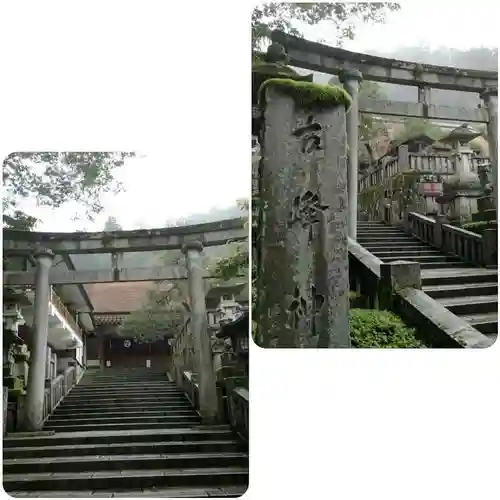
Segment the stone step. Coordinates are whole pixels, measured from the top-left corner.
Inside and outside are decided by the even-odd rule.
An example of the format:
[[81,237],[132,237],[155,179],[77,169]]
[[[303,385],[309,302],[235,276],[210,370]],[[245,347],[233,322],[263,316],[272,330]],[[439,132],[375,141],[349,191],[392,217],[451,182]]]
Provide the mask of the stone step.
[[431,297],[436,298],[459,297],[481,295],[498,294],[498,283],[461,283],[459,284],[451,284],[439,285],[423,286],[422,289],[425,293]]
[[50,418],[55,418],[68,421],[78,419],[90,419],[98,417],[105,416],[110,418],[124,416],[122,417],[145,416],[187,416],[196,414],[195,410],[191,408],[181,409],[173,409],[169,410],[158,408],[153,408],[140,411],[138,410],[131,410],[113,411],[89,412],[70,412],[60,413],[56,410]]
[[367,236],[359,235],[356,239],[359,244],[363,246],[366,244],[380,242],[391,242],[394,244],[401,242],[416,241],[412,238],[403,234],[399,235],[388,234],[386,235],[381,234],[376,236]]
[[378,256],[380,255],[374,254],[384,262],[389,262],[399,260],[418,262],[422,264],[435,263],[449,264],[450,263],[454,265],[458,263],[462,264],[463,262],[458,259],[454,257],[448,257],[438,253],[438,254],[429,255],[407,254],[403,252],[395,252],[390,256],[382,257]]
[[248,468],[244,467],[225,468],[178,469],[164,470],[130,470],[73,473],[35,474],[3,474],[3,485],[6,492],[19,491],[49,490],[53,491],[66,490],[102,490],[150,488],[158,488],[163,486],[174,487],[196,487],[245,485],[248,481]]
[[86,412],[103,412],[129,410],[132,411],[140,411],[140,409],[149,410],[163,410],[167,411],[171,409],[192,409],[192,406],[186,398],[183,400],[158,403],[158,401],[145,402],[137,401],[127,404],[116,403],[112,402],[103,404],[99,402],[92,404],[64,404],[64,401],[55,411],[61,413]]
[[372,231],[374,232],[358,232],[356,239],[371,240],[376,240],[382,237],[385,238],[393,237],[398,238],[413,239],[412,237],[405,234],[400,231],[387,232],[387,231],[381,232],[383,231],[376,231],[378,232]]
[[456,269],[449,268],[437,269],[428,269],[422,271],[422,285],[424,286],[469,283],[476,283],[481,282],[485,283],[498,282],[498,273],[496,269],[487,269],[475,267],[470,268]]
[[409,237],[411,235],[408,235],[401,230],[396,228],[390,228],[381,226],[380,228],[365,228],[359,229],[358,227],[357,233],[357,237],[362,236],[369,236],[378,237],[378,235],[383,234],[390,235],[388,234],[395,235],[400,235]]
[[498,312],[491,312],[489,313],[470,314],[464,315],[460,315],[461,319],[467,322],[477,330],[486,335],[496,334],[498,331]]
[[453,261],[447,260],[440,262],[421,262],[420,269],[433,269],[454,268],[469,268],[470,264],[460,261]]
[[99,391],[103,391],[110,387],[117,390],[136,389],[154,389],[161,388],[178,389],[175,385],[166,381],[160,381],[153,383],[149,382],[145,385],[143,382],[137,383],[115,384],[105,384],[107,383],[99,384],[79,384],[72,390]]
[[426,255],[433,256],[442,256],[443,254],[438,250],[428,247],[419,247],[415,248],[409,247],[404,248],[384,249],[382,251],[378,250],[369,252],[371,253],[379,258],[395,256],[402,254],[413,257],[414,256],[422,256]]
[[231,467],[248,467],[248,454],[241,452],[231,452],[227,453],[210,453],[178,454],[171,455],[161,454],[116,455],[102,456],[98,455],[80,456],[44,457],[20,459],[3,459],[3,476],[10,474],[23,474],[28,475],[40,473],[50,474],[55,473],[77,473],[88,472],[117,471],[130,469],[139,470],[164,470],[189,468],[193,469]]
[[67,491],[61,490],[57,491],[13,491],[9,494],[14,497],[42,498],[91,497],[95,498],[112,497],[134,498],[138,497],[169,498],[205,498],[209,497],[224,498],[238,498],[244,495],[247,490],[247,485],[237,486],[209,487],[203,488],[157,488],[129,489],[120,491],[104,490],[97,492],[90,490]]
[[230,439],[234,438],[233,433],[228,425],[210,426],[197,425],[175,429],[147,429],[125,430],[110,429],[104,430],[90,430],[75,432],[58,432],[52,435],[36,437],[26,437],[6,436],[3,441],[3,446],[7,448],[63,445],[68,446],[83,444],[135,443],[140,442],[173,441],[202,441],[207,440]]
[[47,457],[86,456],[91,455],[123,455],[127,454],[132,455],[147,453],[169,454],[176,453],[199,453],[222,452],[231,452],[242,451],[243,445],[239,441],[230,439],[222,440],[188,441],[157,441],[128,443],[107,443],[72,445],[62,445],[4,448],[3,452],[4,459]]
[[163,421],[159,422],[152,422],[143,420],[134,422],[95,423],[69,424],[66,423],[64,426],[53,425],[50,421],[45,424],[44,429],[53,430],[64,432],[86,431],[97,430],[116,430],[156,429],[168,428],[166,429],[185,428],[190,425],[194,425],[201,420],[199,418],[195,421],[194,419],[188,421],[185,419],[181,420],[177,419],[167,422]]
[[444,298],[438,298],[437,301],[438,302],[456,315],[461,315],[485,313],[496,312],[498,309],[498,295],[479,295],[477,296],[454,297]]
[[87,398],[76,398],[78,397],[70,398],[68,395],[64,400],[63,404],[66,402],[74,404],[82,404],[86,405],[90,403],[97,402],[103,403],[110,402],[117,402],[126,403],[126,404],[139,401],[148,402],[165,402],[165,403],[185,400],[186,396],[183,392],[182,394],[170,395],[159,395],[155,396],[151,395],[112,396],[104,398],[105,397]]
[[127,416],[109,417],[104,413],[98,417],[87,417],[78,419],[74,418],[71,419],[55,417],[50,417],[44,427],[60,430],[80,425],[86,425],[115,424],[119,425],[127,423],[137,424],[148,423],[164,423],[168,426],[172,423],[179,423],[187,426],[200,421],[199,415],[194,412],[189,415],[167,415],[163,416],[142,414],[138,416]]
[[146,379],[130,379],[112,378],[108,379],[104,378],[95,378],[91,380],[81,380],[78,386],[88,386],[92,387],[98,385],[102,386],[113,385],[122,385],[133,384],[138,385],[159,384],[163,383],[167,385],[173,385],[165,376],[160,378]]
[[379,248],[383,249],[390,250],[394,248],[412,248],[419,249],[417,248],[426,249],[432,248],[427,245],[421,242],[414,240],[410,240],[399,242],[396,246],[393,241],[378,241],[374,240],[370,242],[362,245],[366,249],[371,252],[371,249],[375,249]]
[[137,392],[136,390],[124,391],[116,391],[112,390],[100,392],[75,392],[71,391],[65,398],[67,400],[72,400],[85,399],[89,401],[102,398],[105,396],[107,399],[114,398],[123,398],[146,397],[164,397],[183,396],[186,394],[179,390],[165,389],[167,390],[155,391],[142,391]]
[[146,382],[159,382],[164,381],[169,383],[168,379],[166,375],[150,376],[129,376],[131,377],[123,376],[97,376],[87,377],[84,375],[81,381],[83,383],[105,382],[114,383],[136,383],[145,381]]

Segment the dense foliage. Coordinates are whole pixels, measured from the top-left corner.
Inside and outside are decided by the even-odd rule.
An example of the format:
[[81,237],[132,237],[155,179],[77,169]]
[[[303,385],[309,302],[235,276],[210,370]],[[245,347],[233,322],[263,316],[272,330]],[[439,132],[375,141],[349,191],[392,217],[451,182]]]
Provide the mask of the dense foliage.
[[415,330],[406,326],[399,317],[389,311],[352,309],[349,314],[350,333],[352,346],[358,348],[426,348],[425,344],[415,337]]
[[120,334],[129,337],[140,336],[144,342],[150,342],[155,341],[158,335],[174,336],[184,323],[184,316],[188,306],[184,304],[182,299],[183,293],[177,286],[171,285],[167,287],[162,287],[158,285],[155,289],[149,291],[145,300],[141,308],[133,312],[127,316],[120,328]]
[[427,119],[415,118],[406,118],[404,121],[404,127],[400,132],[396,133],[394,139],[397,141],[403,141],[419,135],[426,135],[435,140],[441,139],[448,134],[447,132]]
[[302,3],[271,2],[259,4],[253,9],[252,18],[252,44],[254,49],[261,49],[266,40],[268,40],[272,30],[278,29],[296,36],[303,35],[297,27],[298,22],[306,23],[310,25],[316,25],[323,21],[328,21],[337,35],[339,46],[345,39],[353,39],[355,34],[354,25],[356,21],[379,23],[385,22],[386,14],[391,11],[399,10],[400,6],[396,3],[363,2],[357,3],[352,2],[342,3],[338,2],[332,3]]
[[38,221],[32,213],[27,213],[23,207],[23,200],[36,201],[37,205],[58,208],[70,201],[77,201],[88,219],[103,209],[100,199],[103,193],[121,189],[114,177],[114,169],[124,164],[124,159],[135,155],[128,152],[17,152],[11,154],[3,161],[3,227],[27,230],[32,230]]

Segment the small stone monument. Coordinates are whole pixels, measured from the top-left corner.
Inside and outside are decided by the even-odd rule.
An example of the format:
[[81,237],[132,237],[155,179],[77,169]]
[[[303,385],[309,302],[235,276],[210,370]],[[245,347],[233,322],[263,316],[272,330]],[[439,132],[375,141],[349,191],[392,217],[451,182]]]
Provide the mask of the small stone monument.
[[256,251],[257,273],[256,342],[263,347],[312,347],[317,348],[350,347],[348,320],[349,294],[347,232],[346,107],[350,106],[350,98],[343,88],[273,77],[259,88],[260,106],[263,112],[260,134],[262,151],[259,172],[259,196],[261,207],[258,215],[257,246]]

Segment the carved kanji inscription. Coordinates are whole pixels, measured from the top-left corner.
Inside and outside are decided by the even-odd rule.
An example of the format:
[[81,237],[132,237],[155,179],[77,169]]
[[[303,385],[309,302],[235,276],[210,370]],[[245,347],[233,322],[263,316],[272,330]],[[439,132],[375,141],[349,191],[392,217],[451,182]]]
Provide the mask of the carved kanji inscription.
[[300,138],[301,142],[301,153],[310,153],[314,151],[323,150],[323,139],[322,135],[323,129],[321,125],[314,121],[314,115],[309,115],[306,121],[306,125],[297,128],[292,132],[294,136]]

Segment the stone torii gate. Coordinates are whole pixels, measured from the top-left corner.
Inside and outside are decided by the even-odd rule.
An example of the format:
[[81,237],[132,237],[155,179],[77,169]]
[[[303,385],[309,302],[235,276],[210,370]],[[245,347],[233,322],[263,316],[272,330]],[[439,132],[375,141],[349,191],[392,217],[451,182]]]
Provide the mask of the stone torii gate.
[[[285,48],[289,64],[295,67],[339,76],[352,101],[349,110],[346,114],[346,139],[349,153],[347,162],[348,224],[348,236],[355,241],[357,224],[359,121],[359,113],[387,116],[399,116],[463,122],[486,123],[492,168],[494,196],[497,201],[498,153],[498,72],[424,64],[358,53],[313,42],[275,30],[272,34],[272,41],[280,44]],[[360,99],[359,94],[360,84],[362,80],[412,86],[418,88],[418,103]],[[431,89],[441,89],[473,93],[479,95],[484,105],[480,108],[469,108],[435,105],[431,103]]]
[[[114,282],[123,281],[151,281],[179,279],[187,280],[190,303],[190,313],[200,385],[200,412],[208,421],[217,415],[217,399],[210,340],[208,335],[204,280],[211,276],[203,269],[202,254],[204,246],[217,246],[248,239],[248,231],[245,227],[245,219],[237,218],[218,222],[179,227],[145,230],[103,232],[91,233],[87,232],[63,233],[27,232],[7,229],[3,231],[3,255],[29,260],[34,257],[36,264],[36,271],[3,271],[4,286],[35,286],[34,334],[25,407],[25,430],[39,430],[43,424],[44,389],[46,354],[48,335],[48,318],[50,286],[55,285]],[[181,249],[186,258],[186,270],[179,266],[131,269],[120,269],[120,263],[125,252],[168,250]],[[55,254],[95,254],[99,253],[112,254],[112,266],[109,270],[61,271],[51,267]]]

